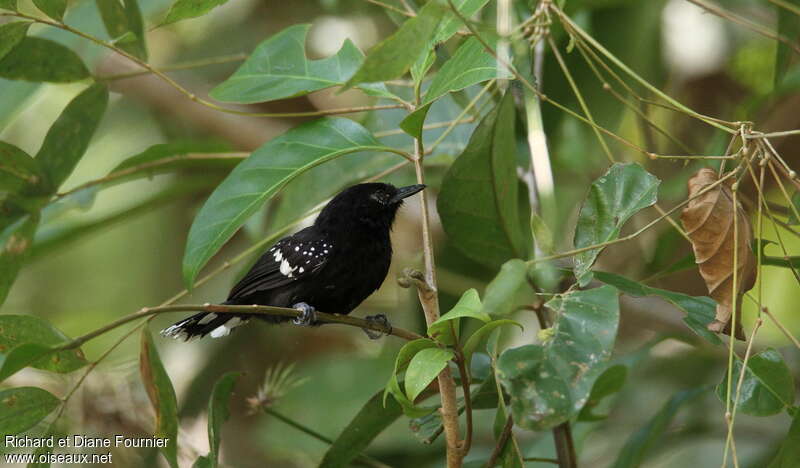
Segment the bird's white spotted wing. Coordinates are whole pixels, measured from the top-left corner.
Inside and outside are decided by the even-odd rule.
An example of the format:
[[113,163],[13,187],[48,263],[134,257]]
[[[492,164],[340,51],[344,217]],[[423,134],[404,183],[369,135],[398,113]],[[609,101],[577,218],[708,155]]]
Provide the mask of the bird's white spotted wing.
[[291,236],[284,238],[278,242],[264,254],[247,274],[232,289],[228,299],[242,298],[257,292],[276,288],[298,280],[311,277],[325,264],[333,251],[334,245],[325,238],[321,238],[317,235],[311,235],[309,227]]

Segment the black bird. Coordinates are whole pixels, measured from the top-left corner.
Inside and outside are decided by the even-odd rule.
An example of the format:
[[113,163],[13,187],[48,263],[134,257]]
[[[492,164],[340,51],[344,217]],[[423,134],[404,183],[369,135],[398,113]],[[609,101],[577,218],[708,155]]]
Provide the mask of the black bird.
[[[225,304],[238,305],[265,305],[294,308],[302,311],[302,316],[292,320],[297,325],[315,325],[315,309],[329,313],[348,314],[371,294],[381,286],[388,272],[392,254],[390,231],[397,212],[404,199],[424,189],[424,184],[399,188],[383,183],[365,183],[350,187],[337,194],[323,209],[312,225],[280,240],[264,253],[252,268],[232,289]],[[207,335],[216,338],[228,335],[233,328],[246,322],[254,315],[215,314],[203,312],[178,322],[162,331],[161,335],[186,340]],[[260,319],[275,323],[291,320],[285,317],[255,315]],[[385,316],[379,315],[370,318],[388,325]]]

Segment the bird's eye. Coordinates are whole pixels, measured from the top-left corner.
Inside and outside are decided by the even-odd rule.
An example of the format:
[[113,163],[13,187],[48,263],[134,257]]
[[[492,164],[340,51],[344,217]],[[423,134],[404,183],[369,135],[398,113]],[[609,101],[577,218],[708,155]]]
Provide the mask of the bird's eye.
[[371,198],[379,203],[383,204],[387,203],[389,199],[389,195],[387,193],[383,192],[376,192],[371,195]]

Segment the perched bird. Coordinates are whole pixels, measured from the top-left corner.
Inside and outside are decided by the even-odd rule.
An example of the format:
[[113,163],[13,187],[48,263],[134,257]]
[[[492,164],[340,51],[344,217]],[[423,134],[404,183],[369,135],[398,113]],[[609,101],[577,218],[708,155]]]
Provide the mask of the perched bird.
[[[365,183],[350,187],[337,194],[323,209],[312,225],[280,240],[264,253],[251,269],[232,289],[225,304],[238,305],[264,305],[296,308],[303,314],[295,319],[265,315],[254,315],[259,319],[274,323],[291,320],[297,325],[314,325],[316,309],[327,313],[348,314],[371,294],[381,286],[389,270],[392,252],[390,231],[397,212],[404,199],[424,189],[424,184],[399,188],[383,183]],[[182,320],[163,330],[161,335],[186,340],[207,335],[216,338],[228,335],[233,328],[247,322],[253,315],[244,314],[238,315],[203,312]],[[377,315],[367,319],[388,325],[385,315]]]

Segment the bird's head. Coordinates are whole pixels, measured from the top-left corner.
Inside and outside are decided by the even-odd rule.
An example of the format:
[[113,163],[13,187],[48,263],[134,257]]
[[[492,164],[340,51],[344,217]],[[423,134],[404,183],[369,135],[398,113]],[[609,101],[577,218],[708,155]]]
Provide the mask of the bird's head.
[[420,184],[397,188],[391,184],[379,183],[364,183],[347,188],[335,196],[321,212],[315,224],[319,226],[330,226],[345,223],[354,228],[358,226],[374,229],[389,229],[404,199],[424,189],[425,185]]

